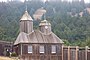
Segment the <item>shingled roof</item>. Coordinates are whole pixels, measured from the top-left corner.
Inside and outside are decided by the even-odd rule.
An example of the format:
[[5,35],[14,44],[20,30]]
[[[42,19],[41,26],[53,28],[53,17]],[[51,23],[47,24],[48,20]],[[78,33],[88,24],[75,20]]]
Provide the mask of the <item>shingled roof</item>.
[[60,39],[52,32],[49,34],[45,34],[40,31],[36,30],[38,31],[33,31],[32,33],[28,34],[27,34],[23,32],[20,33],[17,38],[14,44],[15,45],[19,44],[20,43],[62,43],[64,42]]
[[42,22],[38,25],[40,26],[47,25],[52,25],[46,20],[45,20],[41,21]]
[[32,18],[26,10],[25,12],[21,18],[20,20],[34,20]]

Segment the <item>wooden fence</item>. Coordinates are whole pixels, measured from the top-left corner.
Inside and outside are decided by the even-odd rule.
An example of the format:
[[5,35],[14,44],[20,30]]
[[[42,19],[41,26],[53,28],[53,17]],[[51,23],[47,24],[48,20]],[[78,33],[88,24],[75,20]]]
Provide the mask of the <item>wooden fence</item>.
[[82,47],[74,46],[62,46],[62,60],[90,60],[90,48],[86,47]]

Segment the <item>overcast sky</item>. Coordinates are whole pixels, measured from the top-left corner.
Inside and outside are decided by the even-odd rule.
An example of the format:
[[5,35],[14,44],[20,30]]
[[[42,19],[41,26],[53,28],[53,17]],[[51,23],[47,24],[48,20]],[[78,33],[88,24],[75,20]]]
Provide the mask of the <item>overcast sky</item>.
[[[85,0],[86,3],[90,2],[90,0]],[[8,0],[0,0],[0,2],[3,1],[7,2],[6,1]],[[20,0],[23,2],[24,2],[24,0]],[[45,1],[47,0],[42,0]],[[67,0],[70,1],[72,0]]]

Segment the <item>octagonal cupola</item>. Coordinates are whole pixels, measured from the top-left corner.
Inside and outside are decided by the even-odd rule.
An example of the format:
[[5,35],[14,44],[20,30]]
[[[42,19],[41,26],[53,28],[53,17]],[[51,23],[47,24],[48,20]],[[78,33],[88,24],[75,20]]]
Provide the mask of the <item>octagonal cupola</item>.
[[27,11],[27,9],[21,18],[20,21],[20,32],[22,32],[29,33],[33,31],[33,19],[32,18]]
[[49,34],[51,31],[51,24],[46,20],[45,20],[41,21],[41,23],[39,25],[40,31],[45,34]]

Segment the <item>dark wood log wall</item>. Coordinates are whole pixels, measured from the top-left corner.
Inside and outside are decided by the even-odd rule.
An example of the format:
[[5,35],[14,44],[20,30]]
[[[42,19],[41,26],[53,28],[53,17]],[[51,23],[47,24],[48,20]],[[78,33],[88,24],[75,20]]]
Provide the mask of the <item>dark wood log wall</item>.
[[[30,44],[31,45],[33,46],[33,52],[32,53],[28,53],[28,46],[29,44],[23,44],[22,47],[22,53],[23,51],[21,58],[22,60],[26,60],[24,59],[29,60],[90,60],[90,49],[88,48],[83,47],[83,48],[76,46],[65,46],[61,47],[63,46],[59,44]],[[56,45],[56,53],[51,53],[51,45]],[[40,53],[39,50],[39,48],[41,45],[44,46],[45,50],[44,53]],[[21,46],[21,45],[20,44],[20,46]]]
[[90,50],[89,48],[87,55],[87,60],[90,60]]
[[79,57],[78,55],[78,60],[86,60],[85,57],[86,59],[85,54],[85,50],[79,50],[78,53]]
[[[62,47],[61,46],[63,45],[59,44],[22,44],[22,59],[25,60],[25,59],[30,60],[62,60]],[[33,49],[33,52],[32,53],[28,53],[28,45],[32,45]],[[54,45],[56,46],[56,53],[51,53],[51,46]],[[41,53],[40,54],[39,49],[40,46],[44,46],[44,50],[45,48],[44,53]]]
[[3,47],[1,43],[0,46],[0,55],[3,55]]
[[6,56],[6,54],[7,48],[10,52],[12,49],[13,44],[10,42],[0,41],[0,56]]

